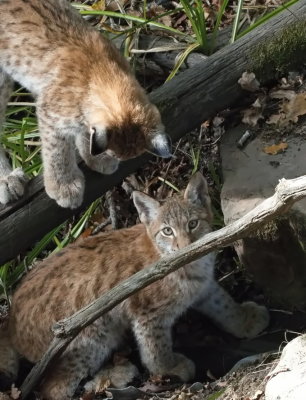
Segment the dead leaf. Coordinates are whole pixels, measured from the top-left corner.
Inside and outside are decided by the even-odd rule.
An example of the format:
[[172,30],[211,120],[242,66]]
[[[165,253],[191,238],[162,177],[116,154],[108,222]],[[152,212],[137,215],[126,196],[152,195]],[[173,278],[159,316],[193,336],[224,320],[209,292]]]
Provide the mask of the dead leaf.
[[259,90],[260,88],[260,84],[256,78],[256,77],[254,73],[244,72],[243,73],[241,77],[238,81],[238,82],[242,88],[243,89],[247,91],[254,92]]
[[224,122],[224,118],[222,117],[217,116],[213,118],[212,124],[212,128],[214,135],[215,138],[219,138],[224,134],[225,130],[224,126],[222,125]]
[[292,90],[288,90],[280,89],[278,90],[270,91],[269,96],[270,98],[275,99],[285,99],[290,100],[296,96],[296,93]]
[[298,117],[306,114],[306,92],[304,92],[298,94],[288,102],[283,104],[282,109],[286,116],[286,121],[291,121],[295,123],[298,121]]
[[104,11],[105,9],[105,0],[100,0],[96,2],[92,5],[92,9],[99,11]]
[[270,116],[266,122],[268,124],[280,124],[284,121],[285,117],[286,116],[282,113],[278,113],[280,114],[274,114]]
[[92,228],[87,228],[81,235],[81,236],[83,239],[86,238],[91,235],[91,234],[93,230]]
[[288,144],[284,142],[281,142],[281,143],[265,147],[264,148],[263,150],[266,154],[275,155],[285,151],[288,147]]
[[[155,5],[151,7],[150,8],[147,13],[147,17],[150,18],[155,18],[162,14],[166,12],[165,8],[160,5]],[[164,16],[157,18],[157,21],[165,25],[165,26],[172,27],[172,20],[170,15],[164,15]]]
[[11,388],[11,391],[10,396],[13,400],[17,400],[19,399],[21,395],[21,391],[17,388],[13,384]]
[[259,120],[264,118],[262,114],[260,109],[256,108],[249,108],[243,111],[243,115],[242,122],[249,125],[254,126],[256,126]]
[[252,126],[256,126],[259,120],[264,118],[262,114],[262,112],[266,102],[266,96],[259,96],[254,102],[251,106],[250,108],[246,109],[242,112],[243,116],[242,121],[244,123]]

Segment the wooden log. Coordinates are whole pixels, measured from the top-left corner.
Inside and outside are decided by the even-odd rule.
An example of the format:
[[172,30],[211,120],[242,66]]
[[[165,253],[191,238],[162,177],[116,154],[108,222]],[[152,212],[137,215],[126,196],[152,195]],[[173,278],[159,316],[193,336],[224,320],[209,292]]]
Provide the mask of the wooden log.
[[120,283],[91,303],[70,317],[56,323],[53,328],[54,338],[44,356],[33,368],[21,387],[22,398],[26,399],[34,387],[39,381],[53,359],[61,354],[67,346],[80,331],[127,298],[138,291],[156,281],[161,279],[170,273],[218,248],[226,246],[243,237],[278,216],[288,211],[294,203],[306,196],[306,175],[292,180],[281,180],[277,187],[273,196],[265,200],[255,208],[239,219],[217,231],[207,234],[203,238],[180,250],[159,260]]
[[[250,55],[253,48],[278,36],[284,27],[288,28],[298,20],[305,19],[306,11],[306,0],[301,0],[240,39],[233,44],[222,49],[194,67],[183,72],[150,94],[150,99],[159,107],[167,131],[174,141],[179,138],[219,111],[229,107],[237,101],[244,93],[237,82],[243,72],[252,66]],[[30,247],[34,242],[73,214],[71,210],[61,208],[48,198],[43,188],[42,179],[39,177],[30,182],[27,194],[16,203],[0,211],[0,265]],[[86,181],[86,191],[84,201],[81,208],[85,208],[96,198],[102,195],[111,187],[117,184],[126,176],[141,167],[147,158],[143,157],[123,163],[118,172],[110,176],[103,176],[87,170],[85,171]]]
[[[175,38],[164,36],[158,36],[154,34],[140,34],[137,42],[137,46],[132,45],[130,50],[132,54],[139,54],[137,55],[145,54],[145,61],[149,60],[156,64],[164,71],[164,74],[169,74],[176,64],[176,59],[179,54],[188,47],[188,43],[182,42],[178,42]],[[216,37],[213,51],[216,51],[223,47],[229,43],[232,29],[232,27],[228,26],[221,30]],[[179,73],[186,69],[194,67],[197,64],[207,58],[207,56],[199,52],[191,52],[180,68]],[[122,36],[117,36],[110,34],[109,37],[120,50],[123,47],[125,38]],[[212,42],[213,38],[213,34],[208,34],[207,37],[208,42]],[[163,52],[162,49],[166,49]]]

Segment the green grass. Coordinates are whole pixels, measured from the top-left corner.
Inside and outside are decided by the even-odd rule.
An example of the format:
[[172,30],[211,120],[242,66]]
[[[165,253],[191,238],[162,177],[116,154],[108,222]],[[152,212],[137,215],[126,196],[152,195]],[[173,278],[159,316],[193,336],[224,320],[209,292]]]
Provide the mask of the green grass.
[[[185,47],[180,54],[174,67],[166,80],[172,79],[177,73],[191,52],[196,51],[209,55],[214,52],[216,41],[221,24],[226,12],[229,12],[229,0],[223,0],[215,16],[213,26],[210,30],[210,36],[207,31],[207,22],[205,18],[203,0],[180,0],[180,6],[175,9],[162,13],[151,19],[147,19],[146,0],[143,4],[143,17],[130,15],[122,9],[121,12],[117,12],[104,10],[98,10],[92,7],[78,3],[73,3],[82,15],[87,15],[102,16],[125,21],[126,25],[118,25],[117,31],[109,27],[109,31],[118,35],[125,35],[126,40],[125,45],[125,55],[129,57],[133,56],[130,52],[129,46],[132,36],[139,33],[141,29],[157,29],[165,31],[167,34],[176,36],[180,42],[185,43]],[[241,31],[241,16],[243,13],[243,0],[238,0],[238,3],[234,20],[231,37],[229,42],[232,43],[261,24],[265,22],[294,3],[299,0],[291,0],[283,5],[270,12],[265,13],[260,17],[250,26]],[[186,14],[192,28],[192,34],[187,34],[156,21],[166,15],[174,15],[182,12]],[[107,29],[107,24],[104,24],[104,29]]]

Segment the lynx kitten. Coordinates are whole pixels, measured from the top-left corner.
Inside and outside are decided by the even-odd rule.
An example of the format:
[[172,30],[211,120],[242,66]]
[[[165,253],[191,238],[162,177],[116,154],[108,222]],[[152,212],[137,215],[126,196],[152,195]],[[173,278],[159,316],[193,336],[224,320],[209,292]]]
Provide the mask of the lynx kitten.
[[[133,227],[91,237],[70,246],[45,260],[41,265],[27,275],[13,296],[11,312],[6,332],[2,332],[0,347],[0,371],[14,379],[17,375],[18,353],[33,362],[37,362],[46,350],[52,338],[51,327],[55,322],[72,314],[117,284],[161,257],[180,249],[210,232],[212,215],[206,181],[198,172],[191,179],[183,196],[175,196],[161,203],[140,192],[133,192],[133,199],[142,223]],[[142,362],[152,374],[176,375],[184,381],[192,380],[195,370],[193,362],[181,354],[172,352],[171,329],[176,319],[192,306],[209,316],[227,331],[238,337],[253,337],[267,326],[269,319],[267,309],[252,302],[237,304],[214,279],[215,254],[211,254],[189,264],[129,298],[82,331],[71,343],[46,377],[41,387],[43,398],[51,400],[70,399],[82,378],[95,375],[123,338],[125,330],[132,329],[138,344]]]
[[[74,208],[82,203],[84,188],[84,177],[77,165],[75,147],[90,168],[105,174],[111,174],[116,170],[119,161],[135,157],[147,150],[164,157],[170,156],[169,145],[157,108],[151,103],[131,72],[128,64],[111,43],[98,32],[85,23],[79,14],[72,8],[67,0],[0,0],[0,126],[3,121],[7,102],[12,88],[13,80],[17,81],[29,90],[36,98],[38,123],[41,134],[45,189],[48,195],[55,200],[60,206]],[[25,175],[20,168],[12,170],[5,156],[3,148],[0,147],[0,203],[6,204],[24,194]]]

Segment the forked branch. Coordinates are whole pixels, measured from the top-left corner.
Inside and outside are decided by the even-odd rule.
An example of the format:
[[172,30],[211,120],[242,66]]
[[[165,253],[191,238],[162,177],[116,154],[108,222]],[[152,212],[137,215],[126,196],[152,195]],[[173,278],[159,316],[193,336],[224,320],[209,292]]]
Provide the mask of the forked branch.
[[24,400],[40,379],[51,361],[62,353],[67,346],[80,331],[127,298],[143,288],[185,265],[219,248],[229,245],[235,241],[241,239],[267,222],[288,211],[295,202],[306,197],[306,175],[295,179],[288,180],[282,179],[276,188],[274,195],[264,201],[243,217],[219,230],[208,234],[200,240],[176,252],[172,255],[161,259],[122,282],[93,302],[70,317],[57,323],[53,328],[54,338],[43,358],[37,363],[28,376],[21,387],[22,396]]

